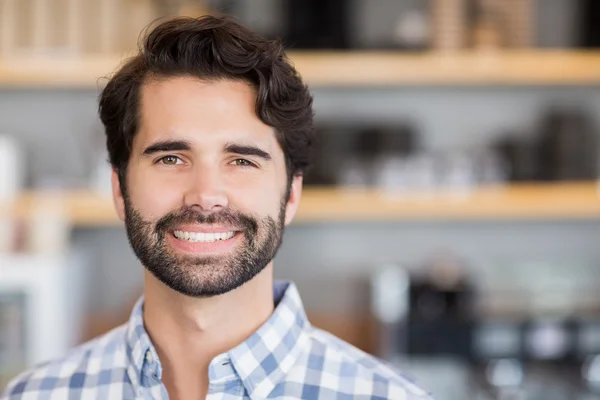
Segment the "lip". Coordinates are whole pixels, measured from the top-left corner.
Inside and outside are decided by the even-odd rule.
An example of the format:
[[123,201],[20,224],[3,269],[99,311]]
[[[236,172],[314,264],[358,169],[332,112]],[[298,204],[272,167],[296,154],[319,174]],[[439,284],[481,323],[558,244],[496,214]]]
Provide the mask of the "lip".
[[190,224],[192,225],[184,225],[178,226],[171,230],[171,234],[172,233],[177,230],[186,232],[203,233],[221,233],[234,232],[238,233],[240,230],[234,227],[214,226],[208,226],[196,225]]

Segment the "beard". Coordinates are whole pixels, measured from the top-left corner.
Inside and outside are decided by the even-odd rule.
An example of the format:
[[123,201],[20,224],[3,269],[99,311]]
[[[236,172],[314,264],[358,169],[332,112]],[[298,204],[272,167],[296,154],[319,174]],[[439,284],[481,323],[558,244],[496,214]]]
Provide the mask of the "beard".
[[[173,290],[190,297],[209,297],[224,294],[239,287],[253,278],[265,268],[274,258],[282,242],[284,227],[286,198],[282,199],[277,220],[269,216],[260,218],[235,211],[229,208],[211,214],[201,213],[190,207],[183,207],[164,216],[155,222],[144,220],[139,211],[135,208],[128,197],[124,192],[125,214],[125,224],[129,242],[135,254],[145,268],[164,284]],[[175,228],[185,224],[217,224],[229,227],[242,236],[235,249],[224,255],[198,256],[176,254],[170,250],[166,241],[167,235],[172,235]]]

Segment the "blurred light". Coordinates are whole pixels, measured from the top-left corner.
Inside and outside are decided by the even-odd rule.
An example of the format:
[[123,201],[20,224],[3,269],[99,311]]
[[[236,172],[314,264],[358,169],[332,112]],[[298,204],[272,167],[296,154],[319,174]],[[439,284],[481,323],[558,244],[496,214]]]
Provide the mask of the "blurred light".
[[486,369],[486,374],[488,382],[492,385],[498,387],[511,387],[518,386],[524,381],[524,376],[523,367],[519,361],[515,359],[502,359],[500,360],[495,360],[491,362]]

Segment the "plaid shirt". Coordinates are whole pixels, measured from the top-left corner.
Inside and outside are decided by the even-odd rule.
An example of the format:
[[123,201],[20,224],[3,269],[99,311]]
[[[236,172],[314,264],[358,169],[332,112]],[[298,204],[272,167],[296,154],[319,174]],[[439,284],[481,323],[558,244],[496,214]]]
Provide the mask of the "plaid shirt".
[[[277,283],[274,287],[276,306],[274,313],[250,338],[230,351],[217,356],[209,365],[209,384],[207,400],[259,399],[378,399],[411,400],[431,398],[422,390],[378,360],[331,335],[310,325],[303,308],[298,291],[293,283]],[[162,367],[150,339],[143,326],[142,313],[143,298],[140,298],[133,310],[129,322],[94,340],[75,348],[63,359],[50,362],[23,373],[11,382],[0,399],[168,399],[168,394],[161,381]]]

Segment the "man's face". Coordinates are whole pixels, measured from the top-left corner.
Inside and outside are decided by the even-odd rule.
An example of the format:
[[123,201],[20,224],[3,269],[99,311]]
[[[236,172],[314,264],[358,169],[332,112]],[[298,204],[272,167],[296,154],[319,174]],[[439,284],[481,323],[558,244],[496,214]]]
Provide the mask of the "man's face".
[[212,296],[228,292],[250,280],[271,262],[280,245],[284,227],[294,217],[301,191],[301,178],[295,178],[288,187],[285,159],[272,128],[262,123],[255,113],[255,92],[246,83],[231,81],[207,82],[190,77],[178,77],[147,82],[141,89],[140,128],[134,139],[127,172],[125,194],[120,191],[117,177],[113,172],[113,190],[118,213],[125,222],[129,241],[135,253],[142,263],[154,276],[172,289],[189,296]]

